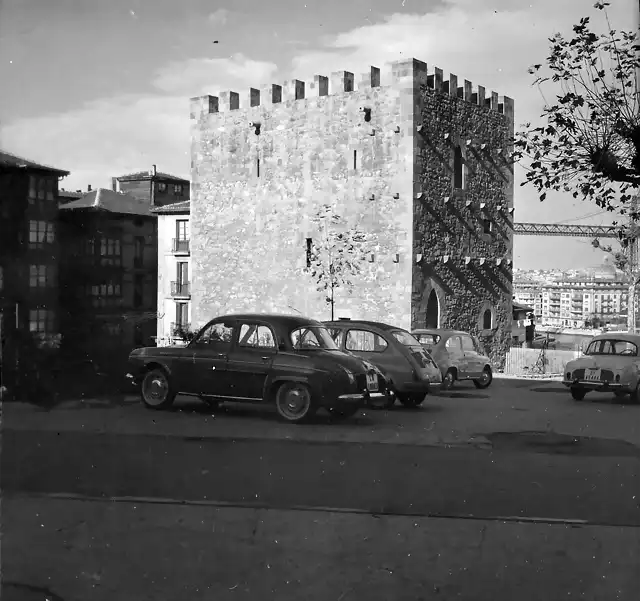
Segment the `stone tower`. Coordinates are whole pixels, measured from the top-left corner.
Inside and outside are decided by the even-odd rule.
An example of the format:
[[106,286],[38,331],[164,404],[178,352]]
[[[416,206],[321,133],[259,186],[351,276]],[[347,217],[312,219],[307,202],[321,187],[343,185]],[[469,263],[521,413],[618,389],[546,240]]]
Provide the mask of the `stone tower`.
[[373,66],[354,86],[354,74],[345,71],[316,77],[308,85],[298,80],[251,90],[244,99],[234,91],[191,99],[192,165],[192,291],[193,321],[198,325],[219,314],[235,311],[301,313],[320,320],[330,318],[325,299],[305,272],[307,240],[315,236],[309,217],[323,204],[331,204],[336,212],[372,235],[377,246],[352,294],[343,291],[336,298],[336,315],[382,321],[406,328],[433,326],[466,330],[479,336],[497,364],[501,364],[509,344],[512,314],[513,171],[509,159],[514,122],[513,101],[465,80],[459,88],[455,74],[444,80],[442,69],[428,70],[426,63],[413,59],[392,63],[383,73]]

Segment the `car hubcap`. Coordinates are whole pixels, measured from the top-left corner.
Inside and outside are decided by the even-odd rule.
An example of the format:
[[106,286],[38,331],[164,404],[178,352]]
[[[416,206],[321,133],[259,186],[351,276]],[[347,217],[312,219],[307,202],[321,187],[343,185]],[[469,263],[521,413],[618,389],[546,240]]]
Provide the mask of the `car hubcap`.
[[481,378],[481,382],[484,384],[488,382],[490,378],[489,373],[489,372],[485,370],[482,375]]
[[292,388],[287,392],[283,409],[287,416],[292,417],[297,417],[305,413],[310,402],[309,395],[305,389],[299,388]]
[[147,401],[151,404],[158,404],[164,401],[167,393],[167,383],[165,379],[159,376],[156,376],[147,383],[146,394]]

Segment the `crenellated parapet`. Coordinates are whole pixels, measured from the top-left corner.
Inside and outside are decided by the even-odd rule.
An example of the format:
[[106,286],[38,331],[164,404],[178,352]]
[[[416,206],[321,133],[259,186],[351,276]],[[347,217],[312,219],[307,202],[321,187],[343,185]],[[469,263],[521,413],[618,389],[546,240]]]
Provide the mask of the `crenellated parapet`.
[[386,86],[392,87],[421,86],[441,94],[445,94],[505,115],[513,120],[514,103],[509,96],[500,96],[494,91],[489,91],[483,86],[474,84],[467,80],[463,80],[460,86],[457,75],[451,73],[445,80],[443,70],[437,67],[428,68],[427,63],[414,59],[387,63],[381,79],[381,70],[374,66],[356,79],[353,73],[346,71],[333,72],[330,77],[322,75],[315,75],[312,81],[307,82],[296,79],[289,80],[281,84],[268,84],[259,89],[251,88],[244,96],[234,91],[225,91],[216,96],[204,96],[191,98],[191,118],[195,119],[203,115],[254,107],[271,105],[333,95],[349,94],[358,91]]

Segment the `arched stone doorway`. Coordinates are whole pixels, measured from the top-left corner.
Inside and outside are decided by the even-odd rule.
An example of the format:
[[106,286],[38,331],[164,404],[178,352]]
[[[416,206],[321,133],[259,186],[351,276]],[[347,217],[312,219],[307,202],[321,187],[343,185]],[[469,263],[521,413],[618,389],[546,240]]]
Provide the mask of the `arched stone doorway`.
[[426,308],[426,328],[438,328],[440,319],[440,312],[439,301],[435,289],[432,289],[429,295]]

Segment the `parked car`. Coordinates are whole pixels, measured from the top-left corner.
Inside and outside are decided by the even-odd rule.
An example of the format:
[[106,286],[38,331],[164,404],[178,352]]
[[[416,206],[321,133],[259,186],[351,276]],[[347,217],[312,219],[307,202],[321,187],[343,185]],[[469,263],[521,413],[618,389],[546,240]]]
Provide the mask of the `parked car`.
[[[438,386],[442,380],[437,366],[429,354],[410,333],[400,328],[380,322],[344,319],[324,322],[332,337],[340,349],[354,354],[365,359],[376,366],[383,372],[396,396],[404,406],[414,407],[420,405],[433,386]],[[394,404],[395,400],[391,396],[385,406],[390,407]]]
[[437,329],[416,329],[411,333],[431,354],[438,366],[442,375],[442,389],[450,389],[457,380],[471,380],[477,388],[482,389],[489,387],[492,382],[493,376],[489,357],[483,354],[476,338],[467,333],[455,330]]
[[628,394],[632,403],[640,403],[640,358],[639,354],[640,342],[640,335],[616,332],[610,332],[594,337],[589,344],[584,355],[567,363],[563,380],[564,385],[568,387],[574,400],[581,401],[589,391],[606,392],[612,392],[618,397],[623,397]]
[[252,314],[238,314],[218,317],[206,324],[187,346],[150,347],[133,350],[129,356],[130,372],[127,376],[140,389],[143,403],[151,409],[164,409],[171,406],[177,394],[196,396],[215,406],[223,401],[274,402],[280,417],[289,422],[307,421],[321,406],[338,418],[350,417],[373,398],[386,398],[386,382],[379,372],[356,357],[340,351],[321,322],[299,316]]

